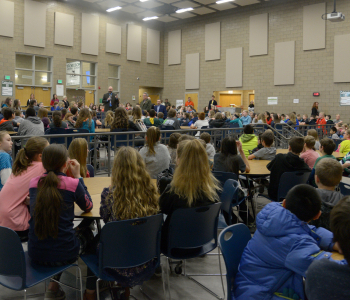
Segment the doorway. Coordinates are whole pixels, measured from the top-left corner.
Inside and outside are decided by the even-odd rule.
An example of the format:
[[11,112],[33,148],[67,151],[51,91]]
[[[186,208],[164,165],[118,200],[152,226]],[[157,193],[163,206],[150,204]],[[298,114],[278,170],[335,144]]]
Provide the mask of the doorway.
[[219,101],[219,105],[223,107],[230,107],[232,103],[233,104],[237,107],[240,107],[242,104],[242,95],[240,94],[220,94]]
[[51,96],[51,88],[47,87],[37,87],[21,86],[17,85],[15,89],[15,99],[19,99],[21,102],[21,106],[26,106],[27,102],[27,101],[30,97],[30,94],[34,93],[34,98],[36,99],[38,103],[43,102],[44,106],[50,106]]
[[140,86],[139,89],[139,96],[138,100],[137,98],[135,99],[136,103],[131,103],[134,105],[140,103],[143,99],[143,94],[145,93],[149,94],[148,95],[151,99],[152,104],[157,104],[157,100],[159,99],[163,99],[161,98],[162,96],[163,88],[156,87],[152,87]]
[[219,106],[224,107],[230,107],[231,104],[235,104],[235,106],[247,111],[250,101],[255,99],[255,90],[227,90],[225,91],[214,91],[213,94],[218,103]]
[[198,93],[187,93],[185,94],[184,105],[187,101],[188,97],[191,97],[191,100],[194,104],[194,108],[197,112],[198,110]]
[[89,105],[88,106],[92,103],[93,104],[95,104],[95,94],[93,90],[85,90],[85,105]]

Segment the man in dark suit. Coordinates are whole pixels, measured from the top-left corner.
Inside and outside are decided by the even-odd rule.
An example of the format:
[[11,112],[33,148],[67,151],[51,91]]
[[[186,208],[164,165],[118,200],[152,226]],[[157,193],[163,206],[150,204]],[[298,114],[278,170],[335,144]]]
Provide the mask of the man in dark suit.
[[215,96],[213,95],[212,94],[212,98],[209,102],[208,109],[211,110],[212,108],[212,106],[217,106],[217,101],[215,100]]
[[111,85],[108,89],[108,93],[107,93],[103,95],[102,103],[104,103],[104,111],[107,112],[108,110],[112,110],[113,112],[118,106],[119,108],[119,100],[115,93],[113,93],[113,88]]
[[157,105],[154,106],[154,109],[157,114],[160,112],[162,112],[164,115],[164,119],[168,118],[167,117],[167,112],[166,107],[165,105],[161,105],[161,100],[158,99],[157,101]]
[[148,96],[147,92],[143,93],[143,99],[140,103],[140,107],[141,109],[149,112],[152,108],[152,103],[149,97]]

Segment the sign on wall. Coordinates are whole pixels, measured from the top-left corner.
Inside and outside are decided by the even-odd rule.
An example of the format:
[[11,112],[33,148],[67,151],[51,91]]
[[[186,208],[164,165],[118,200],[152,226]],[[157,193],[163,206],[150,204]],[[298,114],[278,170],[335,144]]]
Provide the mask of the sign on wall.
[[13,81],[2,81],[1,90],[1,95],[4,96],[13,96]]
[[267,104],[270,105],[277,105],[278,103],[278,97],[268,97],[267,100]]
[[80,85],[80,76],[77,76],[73,74],[78,74],[80,75],[80,70],[81,68],[80,61],[74,61],[76,62],[72,62],[66,63],[66,70],[67,76],[66,81],[67,79],[66,85],[69,86],[75,86]]
[[184,101],[182,100],[176,100],[176,108],[180,106],[184,105]]
[[350,91],[340,91],[340,105],[350,105]]

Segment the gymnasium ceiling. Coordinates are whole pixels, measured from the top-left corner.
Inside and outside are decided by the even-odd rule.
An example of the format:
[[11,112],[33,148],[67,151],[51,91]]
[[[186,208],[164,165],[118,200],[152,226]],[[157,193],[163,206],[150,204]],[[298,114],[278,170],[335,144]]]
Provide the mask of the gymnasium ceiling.
[[[171,22],[183,19],[191,18],[202,15],[210,14],[243,6],[257,4],[270,0],[236,0],[220,4],[216,4],[216,0],[185,0],[181,1],[177,0],[149,0],[142,2],[139,0],[64,0],[69,3],[69,2],[90,7],[98,11],[106,11],[107,9],[119,6],[123,8],[110,13],[116,15],[120,13],[126,15],[127,14],[135,16],[140,19],[154,16],[158,17],[157,21],[164,22]],[[176,10],[190,7],[194,8],[191,11],[182,13],[176,13]]]

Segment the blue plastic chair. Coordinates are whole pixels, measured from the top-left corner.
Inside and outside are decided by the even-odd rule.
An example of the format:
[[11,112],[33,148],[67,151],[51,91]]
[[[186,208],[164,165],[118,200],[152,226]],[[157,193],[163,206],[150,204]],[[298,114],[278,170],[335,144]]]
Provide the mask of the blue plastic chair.
[[[220,233],[219,238],[219,246],[223,255],[225,263],[226,269],[227,295],[226,300],[232,300],[232,286],[236,275],[238,271],[238,269],[243,252],[248,243],[251,238],[251,234],[247,226],[243,224],[236,224],[226,228]],[[224,237],[228,233],[232,235],[228,238]]]
[[[58,134],[62,135],[75,133],[73,129],[55,128],[50,128],[45,131],[45,135],[50,135]],[[50,138],[50,144],[65,144],[65,137],[58,137],[56,138]],[[67,149],[72,141],[72,137],[67,137]]]
[[[0,249],[0,284],[10,289],[18,291],[24,291],[24,299],[26,299],[26,289],[34,286],[72,267],[76,267],[79,271],[80,290],[81,298],[83,298],[82,281],[81,271],[78,265],[74,264],[58,267],[45,267],[32,264],[27,252],[24,252],[19,236],[12,230],[8,228],[0,226],[0,240],[2,241]],[[74,288],[74,287],[67,286],[67,287]]]
[[239,185],[237,181],[232,179],[228,179],[225,183],[220,197],[221,203],[221,210],[225,212],[228,215],[227,222],[221,213],[219,216],[219,219],[218,228],[221,229],[225,228],[230,225],[232,225],[232,211],[233,207],[235,207],[239,206],[242,202],[246,200],[246,197],[241,199],[238,198],[238,193]]
[[[211,205],[200,207],[178,209],[173,212],[170,218],[167,232],[163,232],[167,237],[167,243],[161,245],[161,252],[168,258],[179,260],[184,260],[201,256],[212,251],[217,247],[218,227],[218,217],[221,206],[221,203],[215,203]],[[167,275],[167,279],[169,298],[171,299],[170,291],[169,272],[170,264],[168,267],[169,261],[167,258],[167,264],[165,267]],[[186,260],[185,263],[185,270],[184,275],[198,284],[198,281],[192,278],[192,276],[203,276],[199,274],[186,274]],[[220,297],[213,292],[206,288],[207,291],[216,297]],[[219,257],[219,264],[220,262],[220,254]]]
[[[162,125],[158,128],[160,128],[160,130],[165,131],[171,131],[175,130],[175,127],[170,125]],[[164,140],[168,140],[169,139],[171,134],[172,134],[172,132],[168,133],[166,132],[162,137],[166,139]]]
[[229,123],[229,127],[232,128],[239,128],[239,124],[237,123]]
[[89,171],[90,177],[94,177],[94,168],[91,164],[87,164],[87,170]]
[[311,171],[297,171],[293,172],[287,172],[283,173],[280,179],[278,190],[278,197],[277,201],[282,201],[286,196],[290,189],[291,189],[295,186],[301,184],[306,184],[309,178]]
[[[132,147],[132,143],[133,135],[131,134],[124,134],[120,135],[115,135],[117,136],[111,135],[110,138],[111,144],[111,148],[114,149],[114,142],[117,149],[118,148],[124,146],[128,146]],[[129,129],[128,130],[117,128],[119,129],[114,129],[110,131],[113,132],[122,132],[133,131],[135,130]],[[129,138],[129,142],[127,141]]]
[[142,265],[153,259],[157,259],[156,268],[160,264],[160,247],[161,229],[163,221],[163,214],[155,215],[143,218],[119,221],[111,222],[107,223],[102,229],[101,233],[99,249],[99,256],[92,254],[81,255],[81,258],[94,274],[97,278],[97,299],[99,300],[99,286],[98,282],[101,280],[110,281],[115,281],[114,277],[106,273],[104,269],[113,268],[130,268]]
[[339,184],[339,188],[342,195],[347,196],[349,196],[350,194],[350,185],[343,182],[340,182]]

